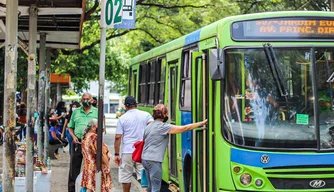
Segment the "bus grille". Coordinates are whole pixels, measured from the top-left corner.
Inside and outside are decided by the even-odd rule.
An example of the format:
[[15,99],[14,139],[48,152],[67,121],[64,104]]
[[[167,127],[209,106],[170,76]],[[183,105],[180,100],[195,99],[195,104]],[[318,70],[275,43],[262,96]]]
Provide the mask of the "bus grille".
[[[334,188],[334,176],[333,178],[321,179],[305,179],[285,178],[269,178],[270,182],[271,182],[275,189],[315,189],[313,190],[322,189],[327,189]],[[320,180],[326,183],[323,185],[325,186],[321,186],[321,183],[316,185],[313,187],[309,184],[313,181],[318,181]]]
[[311,190],[328,189],[334,189],[334,169],[331,167],[326,168],[320,167],[316,168],[314,167],[293,167],[287,168],[289,167],[281,168],[266,168],[264,169],[270,182],[271,182],[275,189],[288,190],[286,189],[300,190],[307,189]]

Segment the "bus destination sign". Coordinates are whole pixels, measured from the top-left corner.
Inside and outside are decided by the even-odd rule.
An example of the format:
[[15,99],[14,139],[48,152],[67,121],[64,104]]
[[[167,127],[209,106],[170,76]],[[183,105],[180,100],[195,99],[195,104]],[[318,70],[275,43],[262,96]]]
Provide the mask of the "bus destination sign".
[[293,18],[287,18],[267,19],[244,21],[234,22],[232,25],[232,36],[234,40],[269,40],[267,39],[276,40],[287,40],[310,39],[321,39],[334,40],[334,18],[301,18],[295,17]]

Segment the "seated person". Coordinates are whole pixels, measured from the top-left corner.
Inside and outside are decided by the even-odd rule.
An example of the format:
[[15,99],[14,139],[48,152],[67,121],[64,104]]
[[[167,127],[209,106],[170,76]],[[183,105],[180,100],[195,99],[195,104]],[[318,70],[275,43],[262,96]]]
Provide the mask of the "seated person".
[[[66,147],[68,145],[68,141],[64,139],[61,138],[60,127],[59,127],[60,125],[58,121],[59,120],[51,120],[51,126],[49,130],[49,144],[52,145],[62,144],[63,147]],[[55,157],[58,159],[59,158],[58,147],[54,152]]]

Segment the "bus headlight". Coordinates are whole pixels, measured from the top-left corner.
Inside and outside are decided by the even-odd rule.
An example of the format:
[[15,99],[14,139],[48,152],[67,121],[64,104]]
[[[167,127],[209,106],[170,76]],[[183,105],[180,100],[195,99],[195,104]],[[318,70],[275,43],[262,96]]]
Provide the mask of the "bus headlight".
[[241,175],[240,180],[241,184],[245,185],[246,186],[250,184],[252,180],[252,178],[250,174],[246,173],[245,173]]

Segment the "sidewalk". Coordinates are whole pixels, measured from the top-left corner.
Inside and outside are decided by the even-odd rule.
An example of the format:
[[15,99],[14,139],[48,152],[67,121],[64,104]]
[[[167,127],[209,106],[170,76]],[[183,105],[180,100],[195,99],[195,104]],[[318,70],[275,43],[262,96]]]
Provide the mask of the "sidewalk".
[[[68,151],[68,147],[65,148],[66,153],[64,154],[61,149],[59,152],[61,156],[59,159],[51,161],[52,168],[51,183],[51,192],[54,192],[67,191],[67,182],[69,171],[70,155],[69,157]],[[112,192],[121,192],[122,190],[122,186],[118,181],[118,168],[114,166],[113,160],[112,159],[111,166],[111,171],[113,183],[113,187],[111,191]],[[140,188],[140,184],[134,179],[132,181],[132,188],[131,192],[137,192],[142,191]],[[109,148],[111,150],[110,145]]]
[[[68,147],[66,147],[65,150],[66,154],[65,152],[64,154],[62,149],[59,150],[60,155],[60,159],[51,160],[51,168],[52,172],[51,177],[51,192],[63,192],[68,191],[67,186],[68,177],[69,171],[70,156],[68,152]],[[113,187],[111,191],[112,192],[120,192],[122,191],[122,187],[120,183],[118,183],[118,168],[114,166],[113,160],[112,159],[111,166],[111,171],[113,182]],[[132,183],[132,187],[131,192],[138,192],[142,191],[141,188],[140,184],[133,178]],[[3,158],[3,146],[0,146],[0,162],[2,166]],[[109,149],[112,150],[110,146],[109,145]],[[1,172],[2,174],[2,168],[0,168]]]

